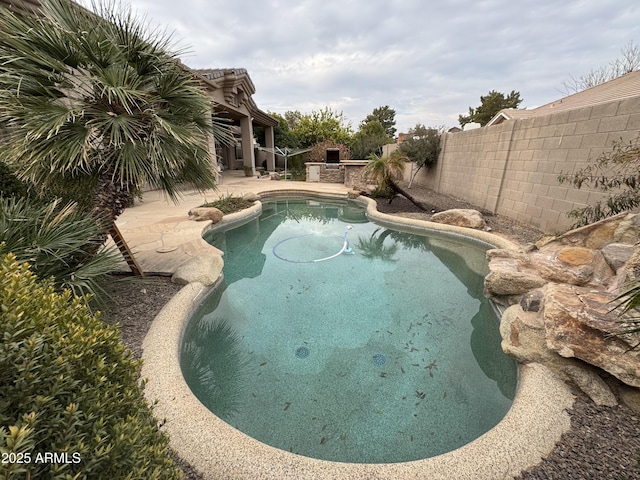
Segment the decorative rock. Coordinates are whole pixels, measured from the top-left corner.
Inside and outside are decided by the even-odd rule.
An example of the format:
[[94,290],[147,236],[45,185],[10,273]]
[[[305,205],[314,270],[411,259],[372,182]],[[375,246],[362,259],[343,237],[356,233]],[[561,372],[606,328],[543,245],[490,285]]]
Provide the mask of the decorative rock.
[[625,270],[624,277],[621,283],[623,284],[627,282],[636,280],[640,278],[640,246],[636,246],[634,252],[631,257],[627,262],[625,266]]
[[625,385],[621,385],[618,391],[621,401],[627,406],[636,412],[640,413],[640,390],[636,388],[630,387]]
[[545,328],[542,316],[531,312],[524,312],[519,305],[513,305],[504,311],[500,324],[500,332],[502,339],[501,345],[504,352],[514,357],[521,363],[541,363],[554,370],[561,371],[563,366],[569,363],[575,362],[575,360],[562,357],[547,347],[545,337]]
[[221,274],[224,263],[220,255],[211,254],[213,255],[201,255],[193,258],[176,269],[171,279],[176,284],[184,285],[195,282],[199,282],[206,286],[212,285],[217,281]]
[[617,271],[621,267],[630,259],[634,252],[635,247],[632,245],[621,243],[612,243],[603,247],[601,251],[607,262],[612,269]]
[[640,339],[639,335],[619,335],[622,331],[620,319],[616,312],[610,311],[612,301],[616,296],[606,292],[567,285],[549,284],[546,290],[544,314],[547,346],[556,351],[563,357],[574,357],[596,366],[610,373],[628,385],[640,387],[640,351],[630,349]]
[[519,295],[540,287],[547,283],[544,279],[537,275],[530,274],[514,271],[491,271],[485,278],[485,287],[490,294],[497,295]]
[[576,385],[586,394],[587,394],[596,405],[613,407],[618,405],[616,397],[603,379],[589,366],[581,367],[574,365],[565,365],[562,369]]
[[243,195],[243,199],[247,201],[248,202],[255,202],[260,200],[260,196],[254,193],[252,193],[250,192]]
[[618,222],[600,222],[588,235],[584,242],[584,246],[588,248],[598,249],[603,247],[605,245],[614,241],[614,233],[618,225]]
[[359,197],[360,196],[360,192],[355,190],[350,190],[352,191],[347,192],[347,198],[351,199],[355,199]]
[[459,226],[464,227],[478,229],[483,229],[487,226],[483,216],[479,211],[471,209],[452,209],[434,214],[431,218],[433,222]]
[[615,242],[620,243],[636,244],[640,239],[640,215],[634,214],[629,214],[620,222],[614,233],[614,238]]
[[557,256],[558,260],[573,266],[586,265],[592,263],[594,259],[594,254],[592,250],[586,248],[578,247],[565,247],[559,251]]
[[600,251],[577,247],[565,247],[555,244],[549,244],[537,252],[531,254],[526,264],[521,262],[522,266],[545,279],[551,282],[578,285],[600,285],[608,282],[614,273],[610,268]]
[[544,294],[542,290],[534,290],[523,296],[520,302],[521,308],[526,312],[539,312],[541,309],[543,304]]
[[541,240],[533,246],[517,250],[487,250],[490,274],[485,277],[485,291],[495,302],[508,307],[503,315],[500,328],[503,351],[514,356],[521,362],[540,362],[577,384],[599,404],[614,405],[614,399],[597,374],[583,372],[585,364],[596,366],[608,372],[628,385],[640,387],[640,349],[631,348],[640,343],[640,333],[624,333],[625,326],[617,311],[611,311],[615,304],[611,302],[628,287],[627,282],[640,280],[640,215],[621,214],[590,225],[578,228],[558,237]]
[[270,180],[279,180],[281,179],[280,174],[276,173],[272,173],[271,175],[270,173]]
[[189,219],[197,221],[210,221],[215,224],[221,221],[224,215],[222,211],[214,207],[199,207],[189,210]]

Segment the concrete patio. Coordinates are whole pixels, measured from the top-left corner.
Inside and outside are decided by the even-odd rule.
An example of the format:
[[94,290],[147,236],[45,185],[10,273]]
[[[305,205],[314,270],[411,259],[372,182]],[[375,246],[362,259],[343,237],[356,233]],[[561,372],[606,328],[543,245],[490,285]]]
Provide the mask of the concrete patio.
[[[272,181],[267,177],[246,177],[242,171],[231,170],[223,172],[218,189],[204,192],[193,190],[184,190],[181,201],[176,204],[169,199],[160,191],[145,192],[141,201],[136,200],[134,207],[126,209],[117,221],[117,225],[125,240],[134,253],[135,257],[145,274],[172,275],[179,266],[200,255],[206,255],[212,252],[222,253],[202,240],[202,232],[208,228],[210,222],[198,222],[189,220],[188,213],[190,209],[223,196],[230,195],[241,196],[248,193],[255,193],[278,190],[309,191],[346,196],[349,188],[341,184],[296,182],[292,181]],[[124,260],[121,265],[122,272],[130,272]]]

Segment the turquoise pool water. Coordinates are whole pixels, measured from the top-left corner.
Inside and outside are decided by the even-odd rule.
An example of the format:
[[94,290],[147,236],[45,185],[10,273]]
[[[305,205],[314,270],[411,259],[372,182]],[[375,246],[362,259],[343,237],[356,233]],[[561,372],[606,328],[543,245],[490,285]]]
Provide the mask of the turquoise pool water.
[[292,199],[264,202],[261,217],[233,230],[212,233],[205,239],[225,252],[224,282],[198,308],[184,333],[181,356],[182,371],[192,391],[212,412],[236,428],[258,440],[281,449],[324,460],[364,463],[402,462],[430,457],[461,447],[495,426],[510,408],[517,383],[517,364],[501,352],[497,318],[483,294],[483,278],[486,272],[485,245],[453,236],[438,234],[418,235],[387,229],[367,221],[363,208],[355,202],[338,200]]

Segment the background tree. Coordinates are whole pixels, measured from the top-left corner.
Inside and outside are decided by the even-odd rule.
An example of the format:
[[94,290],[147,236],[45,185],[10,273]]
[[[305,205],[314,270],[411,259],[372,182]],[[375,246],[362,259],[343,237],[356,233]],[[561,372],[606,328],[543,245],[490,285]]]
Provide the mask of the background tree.
[[636,45],[632,42],[630,42],[622,48],[620,57],[597,69],[593,69],[587,74],[577,77],[571,76],[570,79],[563,82],[563,88],[567,95],[573,94],[606,82],[626,74],[640,69],[640,46]]
[[294,149],[299,147],[299,141],[295,133],[291,128],[286,118],[276,113],[270,112],[268,114],[280,122],[274,129],[274,138],[275,146],[282,148],[288,147],[286,148]]
[[368,158],[372,154],[380,156],[384,145],[394,142],[393,138],[389,137],[384,127],[378,120],[373,119],[366,122],[361,123],[358,131],[351,137],[351,150],[353,158],[360,159]]
[[137,188],[144,183],[161,188],[173,199],[177,198],[181,185],[187,181],[200,189],[215,188],[215,177],[207,147],[210,133],[215,133],[222,139],[227,130],[214,128],[210,102],[193,73],[180,64],[176,54],[169,52],[169,38],[154,31],[149,34],[128,10],[110,11],[111,4],[98,8],[99,17],[66,0],[42,0],[42,16],[22,18],[3,6],[0,13],[0,90],[0,120],[6,131],[0,140],[4,160],[18,168],[22,179],[41,191],[89,179],[92,190],[92,209],[107,230],[130,201]]
[[501,110],[507,108],[517,108],[524,101],[520,97],[520,93],[512,90],[509,95],[506,96],[502,93],[492,90],[485,96],[480,96],[481,104],[475,109],[469,107],[469,115],[465,116],[459,114],[459,122],[461,126],[473,122],[478,123],[483,126]]
[[299,118],[295,117],[295,127],[292,129],[298,140],[300,148],[310,147],[327,140],[342,144],[347,144],[351,136],[351,126],[344,116],[342,112],[337,112],[328,107],[323,108],[323,109],[311,112],[311,114],[303,115]]
[[429,128],[417,123],[416,126],[410,129],[404,140],[399,146],[399,153],[415,163],[418,167],[411,179],[412,180],[420,169],[424,167],[429,167],[437,162],[441,150],[440,141],[441,135],[443,128]]
[[396,134],[395,121],[395,116],[396,112],[388,106],[382,106],[374,109],[372,113],[368,115],[363,121],[361,125],[374,121],[378,121],[382,126],[387,137],[394,139]]

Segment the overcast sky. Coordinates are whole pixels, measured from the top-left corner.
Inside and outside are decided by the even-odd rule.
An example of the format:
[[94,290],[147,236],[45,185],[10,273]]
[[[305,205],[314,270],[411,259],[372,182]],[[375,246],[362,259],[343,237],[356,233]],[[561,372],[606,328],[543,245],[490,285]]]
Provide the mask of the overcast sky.
[[493,89],[506,94],[513,90],[519,91],[524,101],[521,107],[534,108],[564,96],[563,81],[585,74],[620,56],[621,49],[630,42],[640,45],[640,2],[636,0],[446,0],[437,2],[420,0],[131,0],[133,11],[151,23],[173,32],[175,45],[188,50],[181,60],[192,68],[246,68],[256,88],[254,99],[260,109],[281,114],[291,109],[307,113],[327,106],[344,113],[355,131],[361,120],[376,107],[388,105],[395,110],[398,131],[406,131],[418,122],[428,126],[457,126],[459,115],[480,104],[480,97]]

